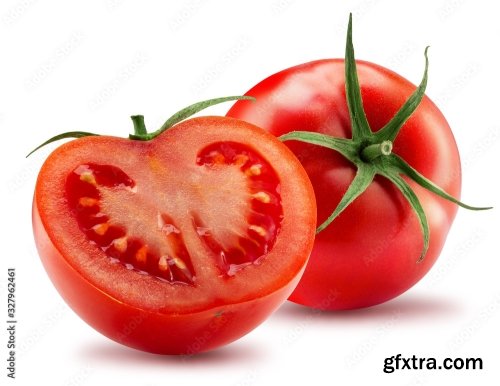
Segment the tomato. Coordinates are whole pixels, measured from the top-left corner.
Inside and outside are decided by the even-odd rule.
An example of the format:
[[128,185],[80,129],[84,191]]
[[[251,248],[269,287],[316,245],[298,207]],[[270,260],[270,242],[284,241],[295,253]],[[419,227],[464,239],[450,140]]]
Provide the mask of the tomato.
[[239,338],[257,326],[289,296],[302,274],[313,244],[316,215],[314,193],[305,171],[288,148],[270,134],[251,124],[225,117],[200,117],[183,121],[148,142],[107,136],[86,136],[66,143],[55,150],[44,163],[37,180],[33,206],[33,225],[36,244],[43,264],[58,291],[76,313],[102,334],[125,345],[154,353],[171,354],[191,354],[215,348]]
[[[429,271],[440,253],[457,210],[456,205],[423,188],[409,178],[404,178],[420,202],[428,219],[429,243],[425,258],[418,263],[423,244],[421,226],[410,205],[401,192],[386,178],[378,174],[364,192],[353,202],[327,227],[317,235],[312,254],[302,279],[289,299],[294,302],[325,310],[350,309],[375,305],[396,297],[414,285]],[[353,137],[351,120],[346,95],[345,61],[341,59],[315,61],[292,67],[272,75],[249,90],[247,94],[256,98],[256,102],[237,101],[226,115],[248,121],[266,129],[277,136],[296,130],[325,134],[332,137],[349,139]],[[445,117],[430,99],[425,95],[416,110],[402,127],[393,144],[392,152],[405,160],[416,170],[453,196],[459,196],[461,187],[461,165],[456,143]],[[312,182],[317,202],[319,223],[324,222],[334,211],[356,175],[356,167],[336,151],[302,142],[285,142],[302,163]],[[374,133],[386,125],[416,89],[414,85],[393,71],[367,61],[356,61],[362,102],[369,126]]]

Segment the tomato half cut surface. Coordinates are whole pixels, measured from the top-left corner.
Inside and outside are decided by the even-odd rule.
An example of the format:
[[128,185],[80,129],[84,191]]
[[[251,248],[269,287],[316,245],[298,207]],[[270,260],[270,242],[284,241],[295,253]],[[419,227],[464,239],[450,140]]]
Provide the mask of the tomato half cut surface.
[[85,137],[66,143],[51,154],[40,171],[34,196],[33,223],[36,242],[43,263],[56,287],[67,302],[86,322],[108,337],[123,344],[146,351],[169,354],[191,354],[211,349],[239,338],[257,326],[290,295],[302,274],[313,244],[316,221],[316,210],[313,190],[306,173],[291,151],[270,134],[255,126],[232,118],[202,117],[184,121],[150,141],[140,141],[104,136]]

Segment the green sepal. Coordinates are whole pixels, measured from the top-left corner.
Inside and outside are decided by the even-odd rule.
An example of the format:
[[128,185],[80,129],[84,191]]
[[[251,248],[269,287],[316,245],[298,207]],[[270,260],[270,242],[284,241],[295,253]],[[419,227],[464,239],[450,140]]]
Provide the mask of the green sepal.
[[339,215],[358,197],[370,186],[376,173],[375,166],[368,164],[362,164],[364,165],[359,165],[355,176],[341,200],[333,212],[317,229],[317,234],[323,230]]
[[341,138],[337,138],[320,133],[304,131],[292,131],[277,138],[282,141],[295,140],[328,148],[337,151],[352,162],[356,163],[358,160],[358,152],[350,139]]
[[357,140],[372,136],[372,134],[363,106],[357,71],[352,38],[352,12],[349,16],[348,30],[346,42],[345,61],[345,81],[346,95],[352,130],[352,139]]
[[49,139],[31,151],[26,155],[26,158],[30,156],[33,153],[43,147],[51,143],[62,139],[71,138],[80,138],[88,136],[99,136],[99,134],[92,133],[88,132],[78,131],[73,131],[71,132],[67,132],[60,134],[57,135]]
[[391,165],[391,169],[392,173],[400,173],[405,175],[411,179],[424,188],[439,196],[460,206],[466,209],[475,211],[492,209],[492,207],[476,207],[468,205],[460,201],[446,192],[437,185],[425,177],[407,163],[400,157],[394,154],[387,158],[387,162]]
[[381,142],[385,140],[391,141],[393,142],[404,124],[410,117],[419,105],[423,98],[424,97],[428,79],[428,70],[429,62],[427,53],[429,46],[427,46],[424,52],[425,60],[425,70],[420,84],[408,99],[394,116],[384,127],[374,134],[373,138],[374,142]]
[[406,181],[400,176],[391,172],[378,172],[383,176],[390,180],[401,192],[408,202],[417,216],[422,231],[423,237],[423,247],[420,255],[417,261],[421,262],[424,258],[429,246],[429,240],[430,234],[429,227],[426,215],[424,210],[418,198],[415,193]]

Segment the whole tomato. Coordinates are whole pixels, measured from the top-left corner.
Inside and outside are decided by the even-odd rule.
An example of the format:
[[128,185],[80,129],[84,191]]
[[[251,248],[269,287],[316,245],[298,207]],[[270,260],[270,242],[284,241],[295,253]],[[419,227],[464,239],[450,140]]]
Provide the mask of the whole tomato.
[[237,101],[227,114],[253,123],[282,138],[300,160],[312,182],[317,202],[319,227],[310,261],[298,286],[290,297],[291,301],[316,308],[331,310],[360,308],[384,302],[404,292],[420,280],[434,264],[442,248],[457,210],[457,204],[473,209],[452,198],[460,196],[461,170],[458,149],[451,130],[443,114],[424,93],[427,80],[427,51],[424,77],[418,88],[398,74],[381,66],[363,61],[355,61],[352,43],[352,25],[350,19],[346,49],[346,59],[319,60],[292,67],[272,75],[249,90],[246,94],[256,98],[256,102]]

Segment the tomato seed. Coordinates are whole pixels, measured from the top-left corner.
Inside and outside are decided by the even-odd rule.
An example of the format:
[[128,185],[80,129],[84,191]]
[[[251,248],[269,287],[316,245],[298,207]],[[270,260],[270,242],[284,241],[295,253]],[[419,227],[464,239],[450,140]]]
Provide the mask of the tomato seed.
[[267,235],[267,232],[263,227],[255,225],[250,225],[249,228],[249,230],[253,231],[259,235],[259,236],[264,237]]
[[260,191],[258,192],[253,194],[252,197],[257,200],[263,203],[270,203],[271,199],[269,195],[270,194]]
[[109,223],[99,223],[101,224],[94,225],[92,228],[96,234],[102,236],[108,231],[109,227]]
[[79,200],[79,204],[83,207],[89,207],[97,205],[99,201],[97,199],[88,197],[81,197]]
[[126,251],[128,243],[126,237],[120,237],[122,238],[115,239],[112,243],[115,249],[119,252],[123,253]]
[[92,172],[90,172],[86,171],[80,175],[80,180],[84,182],[86,182],[94,186],[97,186],[97,183],[95,178]]
[[257,176],[261,175],[262,171],[262,165],[256,164],[251,166],[247,169],[246,174],[249,176]]

